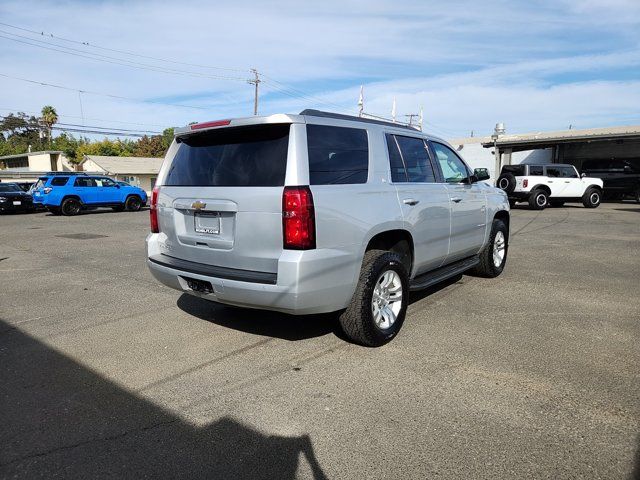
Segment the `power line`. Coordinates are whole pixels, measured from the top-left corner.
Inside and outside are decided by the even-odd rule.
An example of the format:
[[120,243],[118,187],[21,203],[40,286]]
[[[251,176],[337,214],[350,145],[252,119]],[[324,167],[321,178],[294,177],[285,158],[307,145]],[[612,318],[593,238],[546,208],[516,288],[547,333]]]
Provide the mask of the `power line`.
[[71,91],[84,93],[101,96],[118,99],[143,103],[148,103],[172,106],[175,107],[187,108],[191,109],[208,110],[204,107],[180,104],[175,104],[151,100],[137,99],[129,97],[85,90],[48,83],[9,75],[0,73],[0,76],[12,79],[26,82],[38,85],[61,89]]
[[[85,117],[83,118],[87,120],[108,122],[109,123],[115,123],[127,125],[150,126],[156,127],[167,128],[167,126],[162,124],[149,124],[145,123],[131,122],[90,117]],[[2,110],[10,112],[23,113],[31,115],[36,116],[40,115],[40,112],[36,112],[13,108],[0,107],[0,110]],[[61,118],[70,118],[81,119],[84,117],[75,115],[61,114],[57,114]]]
[[123,54],[131,56],[180,65],[211,69],[244,73],[250,72],[248,69],[244,69],[205,65],[183,62],[145,55],[101,46],[87,42],[80,41],[58,36],[51,33],[46,33],[42,31],[37,31],[1,22],[0,25],[1,25],[19,30],[41,36],[43,37],[48,36],[55,39],[92,48]]
[[[163,132],[144,130],[135,130],[89,125],[82,125],[58,122],[56,122],[52,128],[58,130],[81,131],[79,130],[86,131],[89,133],[99,133],[120,134],[125,135],[130,133],[141,137],[149,134],[154,135],[161,135]],[[0,116],[0,119],[5,119],[10,118],[7,116]],[[64,128],[69,127],[71,128]]]
[[[132,68],[160,73],[218,80],[245,81],[245,78],[206,74],[198,72],[179,70],[153,65],[140,63],[105,55],[88,52],[81,50],[63,46],[53,43],[47,42],[0,30],[0,33],[4,33],[5,35],[0,34],[0,37],[11,41],[65,54],[89,59],[93,60]],[[6,35],[11,35],[19,38],[13,38]],[[46,43],[42,46],[38,43]],[[53,48],[51,45],[59,48]],[[19,40],[22,38],[27,40]]]

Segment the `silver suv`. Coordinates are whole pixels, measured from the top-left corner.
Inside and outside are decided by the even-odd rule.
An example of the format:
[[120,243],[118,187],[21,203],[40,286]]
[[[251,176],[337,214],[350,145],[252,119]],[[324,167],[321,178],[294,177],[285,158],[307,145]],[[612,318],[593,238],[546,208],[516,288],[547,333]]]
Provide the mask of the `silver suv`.
[[489,179],[485,169],[472,172],[450,145],[439,139],[397,124],[305,109],[298,115],[276,115],[200,123],[178,130],[161,169],[151,202],[151,233],[147,238],[148,266],[159,281],[175,289],[223,304],[301,314],[339,312],[340,325],[351,340],[366,346],[379,346],[391,340],[402,326],[411,291],[425,288],[470,269],[483,276],[496,277],[505,266],[509,236],[509,205],[506,193],[481,181]]

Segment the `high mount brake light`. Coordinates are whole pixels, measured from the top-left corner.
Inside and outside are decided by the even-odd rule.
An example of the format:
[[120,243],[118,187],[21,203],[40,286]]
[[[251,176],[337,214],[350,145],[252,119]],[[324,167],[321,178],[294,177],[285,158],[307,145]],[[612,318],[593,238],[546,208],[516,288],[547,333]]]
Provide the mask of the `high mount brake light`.
[[294,187],[285,187],[283,193],[282,209],[283,213],[283,248],[299,250],[315,249],[316,245],[315,230],[315,216],[312,192],[308,186],[296,186]]
[[221,120],[217,121],[213,121],[194,124],[190,126],[191,131],[192,130],[196,130],[220,126],[225,126],[229,125],[231,120]]
[[159,233],[159,228],[157,210],[158,195],[161,187],[157,186],[153,188],[151,197],[150,206],[150,227],[152,233]]

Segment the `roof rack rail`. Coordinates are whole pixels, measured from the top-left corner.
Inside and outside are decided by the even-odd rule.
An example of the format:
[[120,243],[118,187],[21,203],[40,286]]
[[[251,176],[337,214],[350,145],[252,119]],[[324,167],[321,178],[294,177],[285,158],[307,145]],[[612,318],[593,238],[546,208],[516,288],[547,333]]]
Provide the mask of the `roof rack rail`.
[[322,111],[313,109],[306,109],[300,112],[300,115],[313,116],[327,118],[331,118],[343,120],[354,121],[390,126],[396,128],[407,129],[415,132],[416,131],[420,131],[415,127],[399,123],[390,122],[390,121],[379,120],[363,117],[359,117],[348,115]]
[[57,175],[68,176],[87,175],[87,173],[85,172],[67,172],[53,171],[49,171],[51,172],[46,172],[46,174],[44,175],[51,176],[59,176]]

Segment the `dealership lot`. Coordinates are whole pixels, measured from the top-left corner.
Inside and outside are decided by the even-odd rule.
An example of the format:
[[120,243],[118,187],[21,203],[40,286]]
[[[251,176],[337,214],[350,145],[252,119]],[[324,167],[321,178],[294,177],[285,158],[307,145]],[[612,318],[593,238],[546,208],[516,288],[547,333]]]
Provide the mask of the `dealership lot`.
[[415,296],[400,336],[382,349],[365,349],[342,340],[331,316],[291,317],[279,314],[221,307],[163,287],[152,278],[145,265],[144,239],[148,230],[148,213],[89,212],[75,217],[55,217],[45,213],[0,217],[0,477],[171,476],[221,478],[379,478],[484,477],[624,478],[639,474],[640,376],[640,206],[633,203],[607,203],[592,211],[579,205],[533,211],[518,207],[512,212],[512,239],[506,271],[494,281],[466,276]]

